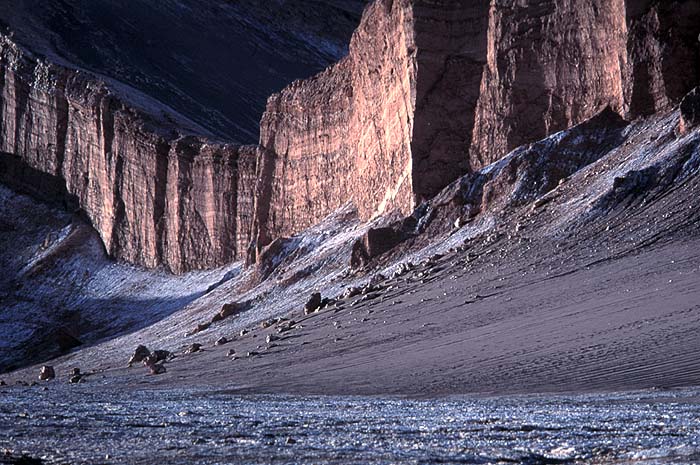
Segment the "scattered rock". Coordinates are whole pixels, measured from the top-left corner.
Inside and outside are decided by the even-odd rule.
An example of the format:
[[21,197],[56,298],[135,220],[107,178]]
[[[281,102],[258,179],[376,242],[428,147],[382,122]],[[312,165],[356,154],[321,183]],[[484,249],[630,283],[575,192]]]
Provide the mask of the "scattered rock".
[[190,354],[198,352],[201,350],[202,345],[198,343],[194,343],[185,349],[185,354]]
[[155,362],[165,361],[171,357],[171,352],[166,350],[155,350],[152,354],[155,358]]
[[230,341],[225,337],[220,337],[220,338],[216,340],[215,345],[218,346],[224,345],[228,343]]
[[0,380],[0,386],[5,386],[7,385],[5,381],[4,380]]
[[166,373],[167,370],[163,364],[148,364],[147,366],[149,369],[151,374],[153,375],[157,375],[161,374]]
[[280,323],[277,329],[277,332],[281,334],[282,333],[286,332],[294,328],[296,324],[295,320],[291,320],[284,322]]
[[240,331],[240,335],[241,337],[246,335],[249,332],[245,329],[244,329]]
[[190,332],[185,335],[187,336],[191,336],[199,333],[206,330],[210,327],[211,323],[199,323],[196,328]]
[[369,229],[361,238],[357,239],[352,248],[350,263],[351,267],[357,269],[368,265],[371,260],[387,252],[395,247],[406,239],[406,235],[399,229],[387,227]]
[[74,375],[76,376],[71,376],[68,383],[75,384],[82,382],[82,376],[80,375]]
[[74,367],[71,371],[71,376],[82,376],[80,368]]
[[131,367],[134,363],[138,363],[143,361],[147,357],[151,354],[147,346],[139,345],[135,350],[128,363],[128,367]]
[[236,353],[235,349],[229,349],[227,353],[227,356],[235,356],[236,354]]
[[223,305],[221,309],[217,314],[212,317],[212,323],[219,321],[238,314],[242,312],[245,308],[245,306],[241,304],[236,302],[237,303],[228,303]]
[[287,445],[291,445],[296,443],[297,441],[290,437],[287,437],[285,441],[286,446]]
[[55,371],[53,367],[51,366],[46,365],[41,368],[39,378],[40,380],[45,381],[51,380],[55,378]]
[[278,338],[275,336],[271,334],[269,334],[266,338],[266,343],[270,344],[272,342],[276,341]]
[[246,355],[247,357],[251,357],[259,355],[260,354],[256,351],[248,351]]
[[322,298],[320,292],[315,292],[317,293],[313,293],[305,305],[304,310],[307,315],[316,311],[321,307],[322,303]]
[[362,290],[358,287],[348,287],[343,296],[344,299],[348,299],[356,296],[361,294]]

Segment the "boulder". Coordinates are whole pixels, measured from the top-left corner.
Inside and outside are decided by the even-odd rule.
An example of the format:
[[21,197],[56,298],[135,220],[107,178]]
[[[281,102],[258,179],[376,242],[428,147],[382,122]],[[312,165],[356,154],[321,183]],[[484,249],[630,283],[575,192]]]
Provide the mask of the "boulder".
[[306,304],[304,309],[306,314],[312,313],[316,311],[321,307],[322,303],[322,298],[320,293],[317,292],[312,294]]
[[171,352],[166,350],[155,350],[151,355],[155,358],[155,362],[165,361],[171,357]]
[[369,264],[375,258],[389,251],[405,240],[407,236],[400,229],[389,227],[383,227],[379,228],[371,228],[360,238],[353,244],[350,262],[352,268],[361,268]]
[[128,363],[128,366],[131,367],[134,363],[138,363],[143,361],[147,357],[151,354],[147,347],[143,345],[139,345],[135,350]]
[[45,381],[51,380],[55,378],[55,371],[53,367],[51,366],[46,365],[41,368],[39,378],[40,380]]
[[236,302],[224,304],[219,312],[212,317],[212,323],[220,321],[229,317],[234,316],[242,312],[246,308],[243,304]]

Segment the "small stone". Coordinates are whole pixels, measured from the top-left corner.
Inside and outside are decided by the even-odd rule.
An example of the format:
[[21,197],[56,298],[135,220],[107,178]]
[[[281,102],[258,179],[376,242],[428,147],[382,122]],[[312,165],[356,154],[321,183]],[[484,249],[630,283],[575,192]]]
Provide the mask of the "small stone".
[[236,353],[235,349],[229,349],[227,353],[227,356],[235,356],[236,354]]
[[150,373],[153,375],[157,375],[165,373],[167,371],[164,365],[162,364],[152,364],[147,367],[150,369]]
[[247,357],[251,357],[259,355],[259,353],[255,351],[248,351],[246,355]]
[[79,368],[75,367],[71,370],[71,376],[83,376],[81,375],[81,371]]
[[185,352],[186,354],[190,354],[194,353],[199,352],[202,346],[198,343],[194,343],[190,345],[190,346],[186,348]]
[[278,338],[271,334],[269,334],[266,338],[266,343],[270,344],[272,342],[276,340]]
[[291,445],[296,443],[297,441],[290,437],[287,437],[285,441],[286,446],[287,445]]
[[81,382],[82,380],[82,376],[80,375],[75,375],[70,377],[69,382],[72,384],[76,384]]
[[48,366],[43,366],[40,371],[39,379],[43,381],[46,381],[51,380],[55,378],[55,372],[54,367],[46,365]]
[[349,287],[342,296],[346,299],[348,299],[354,297],[358,295],[362,292],[360,288],[356,287]]
[[198,324],[196,328],[187,335],[190,336],[199,333],[208,329],[211,325],[212,324],[208,322],[206,323],[202,323]]
[[226,337],[222,337],[218,339],[217,339],[215,343],[216,346],[219,346],[227,344],[229,341]]
[[240,331],[240,335],[241,337],[246,335],[249,332],[245,329],[244,329]]

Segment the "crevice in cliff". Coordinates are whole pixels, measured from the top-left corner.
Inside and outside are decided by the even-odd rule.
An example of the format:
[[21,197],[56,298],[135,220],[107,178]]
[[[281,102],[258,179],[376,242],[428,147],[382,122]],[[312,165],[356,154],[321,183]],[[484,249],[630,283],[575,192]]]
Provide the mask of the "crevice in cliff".
[[29,103],[29,90],[28,85],[17,78],[17,73],[15,72],[14,84],[15,102],[15,116],[14,139],[14,152],[17,154],[21,154],[24,150],[26,144],[21,143],[25,140],[22,136],[22,130],[25,129],[25,124],[23,124],[26,118],[26,114]]
[[57,92],[55,97],[56,99],[56,145],[55,149],[56,161],[56,174],[60,176],[63,172],[63,168],[66,154],[66,143],[68,130],[69,116],[69,104],[63,92]]
[[165,215],[168,177],[168,159],[171,147],[168,141],[161,139],[157,142],[155,158],[156,164],[156,172],[154,178],[154,200],[152,221],[155,228],[155,242],[157,258],[161,261],[165,261],[166,254],[164,248],[166,241],[166,220]]
[[247,251],[246,263],[249,264],[255,263],[262,248],[269,244],[272,240],[269,229],[270,211],[270,205],[272,198],[273,184],[272,180],[274,175],[277,161],[277,154],[262,147],[259,149],[256,173],[256,180],[253,207],[253,217],[254,219],[251,234],[252,239]]
[[111,156],[115,134],[114,119],[112,100],[110,96],[106,94],[100,94],[97,106],[98,114],[98,119],[100,122],[102,134],[103,150],[106,159]]
[[113,201],[114,209],[108,250],[111,257],[118,257],[122,247],[122,243],[121,230],[127,220],[126,213],[126,207],[122,193],[122,186],[124,182],[124,160],[121,154],[117,153],[115,159],[115,166],[113,184]]
[[[0,141],[0,150],[7,145],[6,134],[5,110],[5,102],[0,101],[0,122],[4,123],[0,129],[0,136],[4,139]],[[6,67],[0,61],[0,98],[3,98],[5,94],[5,87],[7,76],[7,72]]]

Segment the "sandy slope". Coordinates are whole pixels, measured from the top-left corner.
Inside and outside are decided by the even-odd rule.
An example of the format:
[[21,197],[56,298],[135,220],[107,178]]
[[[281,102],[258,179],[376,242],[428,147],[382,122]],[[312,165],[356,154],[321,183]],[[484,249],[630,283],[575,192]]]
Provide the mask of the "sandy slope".
[[[696,207],[700,186],[700,129],[684,136],[676,135],[678,112],[643,120],[614,131],[609,141],[597,140],[602,133],[575,129],[516,152],[477,175],[498,179],[513,159],[537,173],[559,159],[569,164],[579,150],[588,153],[592,144],[607,143],[605,152],[574,167],[566,166],[567,180],[543,192],[522,189],[543,185],[536,179],[513,176],[501,188],[509,194],[462,228],[449,228],[451,210],[436,201],[433,226],[366,271],[351,272],[347,265],[351,242],[369,226],[357,223],[348,209],[289,242],[275,272],[261,285],[252,287],[253,269],[222,280],[220,272],[212,274],[218,285],[154,323],[109,337],[53,361],[62,383],[73,365],[95,373],[84,380],[96,386],[155,387],[198,386],[241,392],[438,395],[472,393],[610,390],[700,385],[700,210]],[[174,351],[179,355],[167,363],[167,374],[150,376],[143,367],[125,368],[128,357],[138,343]],[[377,289],[339,303],[306,317],[300,310],[313,289],[333,298],[346,287],[371,281]],[[184,336],[199,323],[208,321],[224,302],[250,302],[250,310],[194,335]],[[269,345],[264,339],[277,328],[260,329],[259,321],[284,314],[298,324]],[[35,366],[2,377],[9,382],[35,379],[39,369]],[[203,343],[203,352],[184,356],[182,350],[191,342]],[[158,282],[142,276],[144,289],[157,290]],[[223,334],[233,341],[217,348],[213,342]],[[414,262],[412,269],[395,273],[401,263]],[[225,354],[232,348],[238,355],[235,360]],[[241,328],[253,331],[240,337]]]

